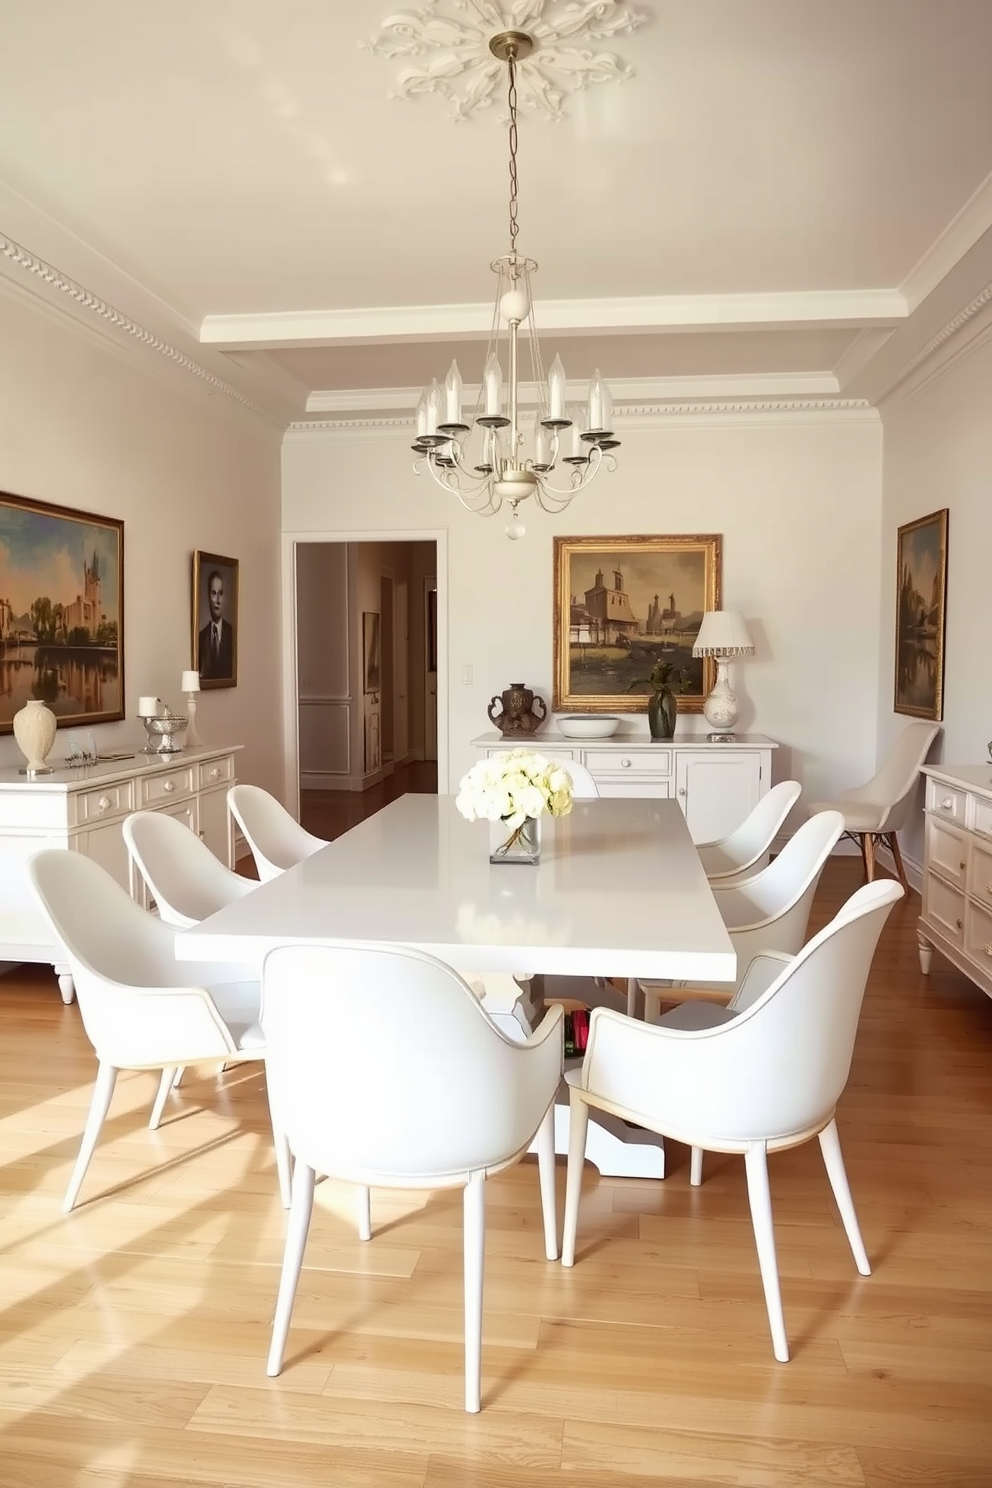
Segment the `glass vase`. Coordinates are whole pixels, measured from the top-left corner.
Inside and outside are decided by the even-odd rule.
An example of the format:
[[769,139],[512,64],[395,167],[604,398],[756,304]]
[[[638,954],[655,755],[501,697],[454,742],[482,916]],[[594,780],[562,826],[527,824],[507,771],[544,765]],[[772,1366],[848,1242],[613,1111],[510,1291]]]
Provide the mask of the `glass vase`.
[[510,828],[505,820],[490,821],[490,862],[494,864],[512,863],[535,864],[539,862],[541,842],[541,818],[526,818],[518,828]]

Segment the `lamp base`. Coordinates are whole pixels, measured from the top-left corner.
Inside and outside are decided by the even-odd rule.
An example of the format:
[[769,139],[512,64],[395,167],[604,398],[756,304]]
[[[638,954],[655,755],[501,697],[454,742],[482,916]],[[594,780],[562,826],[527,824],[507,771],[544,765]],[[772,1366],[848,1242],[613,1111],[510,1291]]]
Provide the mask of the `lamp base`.
[[185,734],[183,748],[188,749],[195,749],[204,747],[204,742],[198,733],[195,723],[196,703],[196,694],[187,693],[188,722]]
[[703,715],[715,734],[731,734],[738,717],[737,699],[729,684],[727,660],[721,657],[717,659],[717,678],[713,689],[704,702]]
[[734,732],[710,732],[707,736],[708,742],[718,743],[729,742],[735,742],[738,737]]

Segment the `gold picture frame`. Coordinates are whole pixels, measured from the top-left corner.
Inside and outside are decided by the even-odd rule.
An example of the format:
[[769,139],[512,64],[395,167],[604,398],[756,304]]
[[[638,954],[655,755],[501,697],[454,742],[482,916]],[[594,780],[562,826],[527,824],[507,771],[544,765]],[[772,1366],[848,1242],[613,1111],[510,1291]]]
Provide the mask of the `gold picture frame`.
[[201,690],[210,690],[236,686],[238,673],[239,560],[198,550],[192,556],[192,665],[199,673]]
[[894,712],[935,721],[942,720],[945,628],[948,513],[947,507],[899,527],[897,536],[894,683]]
[[0,734],[12,733],[14,716],[29,699],[42,699],[55,713],[58,727],[79,727],[124,719],[124,521],[0,491]]
[[656,660],[667,660],[687,674],[686,690],[679,695],[679,711],[699,713],[715,682],[716,666],[713,658],[693,658],[691,647],[705,611],[720,608],[722,576],[722,536],[717,534],[659,536],[554,537],[554,662],[553,709],[558,712],[643,713],[649,686],[631,686],[649,675]]

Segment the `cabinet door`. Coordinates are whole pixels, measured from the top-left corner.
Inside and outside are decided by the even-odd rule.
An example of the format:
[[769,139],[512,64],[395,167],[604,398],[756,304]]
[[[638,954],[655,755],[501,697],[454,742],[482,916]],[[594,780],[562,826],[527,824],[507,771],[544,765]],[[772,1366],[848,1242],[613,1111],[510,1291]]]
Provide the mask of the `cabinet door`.
[[130,861],[123,835],[121,821],[117,820],[85,831],[75,835],[73,846],[104,867],[119,884],[127,890],[130,886]]
[[227,784],[222,789],[202,792],[198,802],[199,835],[218,859],[230,868],[234,868],[233,834],[227,804]]
[[702,843],[722,838],[742,823],[757,803],[760,795],[760,760],[756,754],[732,753],[722,754],[712,749],[702,752],[678,751],[676,759],[676,788],[678,801],[686,817],[693,842]]

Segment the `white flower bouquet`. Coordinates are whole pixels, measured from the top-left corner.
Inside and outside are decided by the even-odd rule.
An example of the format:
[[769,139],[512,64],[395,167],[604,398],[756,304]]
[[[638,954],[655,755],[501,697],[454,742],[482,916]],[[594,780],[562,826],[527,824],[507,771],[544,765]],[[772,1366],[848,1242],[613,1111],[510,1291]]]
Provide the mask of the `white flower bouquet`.
[[557,818],[571,812],[573,797],[571,777],[566,768],[531,750],[513,749],[480,761],[461,779],[456,800],[457,809],[469,821],[482,819],[501,824],[507,835],[499,856],[510,854],[527,832],[528,826],[546,812]]

